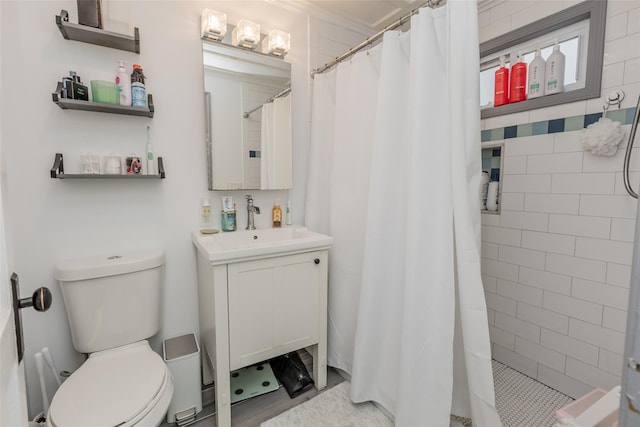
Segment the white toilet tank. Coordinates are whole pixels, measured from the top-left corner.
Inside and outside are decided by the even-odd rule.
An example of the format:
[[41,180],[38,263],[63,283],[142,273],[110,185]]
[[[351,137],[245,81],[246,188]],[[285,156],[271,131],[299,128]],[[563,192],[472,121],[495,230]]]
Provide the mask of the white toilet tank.
[[95,256],[62,261],[56,265],[55,278],[59,281],[71,330],[74,347],[80,352],[89,353],[117,347],[146,339],[157,333],[160,327],[162,305],[162,270],[165,260],[165,252],[160,249],[113,254],[108,256]]

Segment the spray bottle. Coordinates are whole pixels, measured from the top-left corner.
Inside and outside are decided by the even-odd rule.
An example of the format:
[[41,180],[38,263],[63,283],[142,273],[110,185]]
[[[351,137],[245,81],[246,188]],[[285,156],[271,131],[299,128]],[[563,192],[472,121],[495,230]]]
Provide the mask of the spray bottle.
[[115,82],[119,88],[120,94],[120,105],[131,106],[131,81],[130,76],[127,72],[124,63],[121,59],[119,62],[117,76],[116,74]]

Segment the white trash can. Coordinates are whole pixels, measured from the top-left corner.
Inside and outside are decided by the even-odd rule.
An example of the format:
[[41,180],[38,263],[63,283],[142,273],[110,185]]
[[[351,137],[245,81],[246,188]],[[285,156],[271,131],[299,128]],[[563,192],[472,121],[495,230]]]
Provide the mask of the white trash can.
[[202,401],[200,371],[200,350],[194,333],[184,335],[168,339],[163,341],[163,357],[173,377],[174,391],[172,399],[167,412],[167,422],[181,425],[193,421],[198,413],[202,411]]

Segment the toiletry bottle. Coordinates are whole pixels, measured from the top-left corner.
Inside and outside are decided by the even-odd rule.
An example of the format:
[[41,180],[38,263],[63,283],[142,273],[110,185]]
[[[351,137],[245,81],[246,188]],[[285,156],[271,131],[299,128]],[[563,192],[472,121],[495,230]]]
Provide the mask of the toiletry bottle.
[[150,140],[150,128],[151,127],[147,126],[147,143],[146,147],[147,169],[147,175],[154,175],[155,173],[155,168],[153,150],[152,144]]
[[202,199],[202,205],[200,209],[200,229],[201,233],[211,233],[212,228],[213,230],[212,223],[211,210],[210,203],[208,199]]
[[560,93],[564,91],[565,56],[560,50],[560,46],[556,43],[553,48],[553,52],[546,61],[546,82],[545,93],[546,95]]
[[286,225],[292,225],[292,218],[291,213],[290,202],[291,201],[287,200],[286,211]]
[[487,201],[486,206],[488,211],[497,211],[498,207],[498,199],[499,181],[491,181],[488,186]]
[[494,105],[495,107],[503,105],[508,104],[509,100],[509,70],[505,65],[505,58],[503,55],[500,59],[500,67],[495,73],[494,98]]
[[145,78],[141,66],[137,64],[133,64],[133,71],[131,75],[131,98],[132,106],[145,107],[147,106],[146,97],[146,92],[144,80]]
[[527,98],[531,99],[543,96],[545,93],[545,79],[546,65],[545,61],[541,56],[541,49],[537,47],[534,58],[529,65],[528,90]]
[[279,202],[277,202],[274,206],[272,210],[272,227],[275,228],[280,228],[282,225],[282,210],[279,204]]
[[527,99],[526,93],[527,81],[527,64],[522,61],[520,52],[516,58],[516,63],[511,66],[510,81],[510,103],[513,103],[523,101]]
[[115,82],[119,88],[120,94],[119,92],[120,105],[127,106],[131,106],[131,77],[127,72],[124,63],[121,59],[119,62],[117,76],[116,74]]
[[485,171],[482,172],[482,173],[480,185],[480,191],[481,209],[486,211],[487,207],[487,200],[489,181],[489,173]]

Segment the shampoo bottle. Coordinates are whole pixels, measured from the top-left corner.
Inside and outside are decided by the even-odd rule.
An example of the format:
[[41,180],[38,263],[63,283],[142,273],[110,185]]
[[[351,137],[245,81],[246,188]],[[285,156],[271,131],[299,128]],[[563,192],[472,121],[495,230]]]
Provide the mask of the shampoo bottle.
[[553,52],[546,61],[546,82],[545,93],[546,95],[560,93],[564,91],[565,56],[560,50],[560,46],[556,43],[553,48]]
[[541,56],[541,49],[537,47],[534,58],[529,65],[528,92],[528,99],[531,99],[543,96],[545,93],[545,81],[546,65],[545,61]]
[[146,107],[147,105],[146,95],[145,80],[144,82],[145,77],[142,70],[142,66],[135,64],[133,66],[133,71],[130,78],[131,90],[131,106]]
[[115,81],[119,89],[119,95],[120,105],[127,106],[131,106],[131,81],[130,76],[127,72],[123,61],[119,61],[118,70]]
[[503,105],[508,104],[509,100],[509,69],[505,65],[505,58],[503,55],[500,59],[500,67],[495,73],[494,98],[494,105],[495,107]]
[[522,61],[520,52],[516,58],[516,63],[511,66],[510,89],[510,102],[512,103],[522,101],[527,99],[526,93],[527,79],[527,65]]
[[274,205],[274,206],[272,210],[272,227],[275,228],[280,228],[282,225],[282,210],[278,202]]

